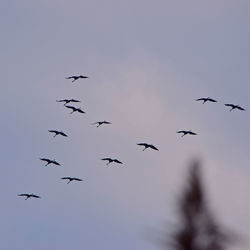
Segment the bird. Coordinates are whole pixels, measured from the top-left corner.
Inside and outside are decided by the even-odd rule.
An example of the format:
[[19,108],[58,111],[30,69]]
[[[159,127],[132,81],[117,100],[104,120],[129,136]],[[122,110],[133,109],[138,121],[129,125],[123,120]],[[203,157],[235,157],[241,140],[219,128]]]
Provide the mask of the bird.
[[203,101],[203,105],[204,104],[209,101],[210,102],[217,102],[217,101],[209,97],[205,98],[200,98],[195,100],[198,101]]
[[87,113],[83,111],[82,112],[81,108],[77,108],[73,106],[70,106],[66,105],[64,106],[70,109],[72,109],[72,110],[71,114],[75,112],[83,113]]
[[36,195],[35,196],[32,192],[32,194],[18,194],[18,196],[26,196],[25,200],[29,199],[30,198],[42,198],[40,196]]
[[179,130],[181,131],[177,131],[177,133],[183,133],[182,137],[188,134],[191,135],[198,135],[190,130],[189,131],[183,130]]
[[97,128],[103,124],[111,124],[111,122],[105,121],[101,121],[97,122],[91,124],[93,125],[98,124],[97,127]]
[[233,109],[238,109],[242,111],[245,111],[245,109],[238,105],[230,104],[225,104],[223,105],[231,107],[230,111],[235,110]]
[[63,137],[68,137],[64,132],[55,130],[49,130],[49,132],[54,133],[56,134],[52,137],[56,137],[58,135],[65,136]]
[[149,148],[159,151],[159,149],[154,146],[155,145],[144,143],[137,143],[137,145],[146,147],[143,149],[143,151],[148,148]]
[[103,161],[107,160],[108,161],[106,165],[108,165],[113,162],[120,164],[124,164],[122,162],[116,159],[107,158],[104,158],[100,160],[105,160]]
[[85,79],[89,77],[87,76],[80,75],[78,76],[74,76],[66,77],[66,79],[73,79],[72,82],[73,82],[79,79]]
[[71,99],[64,99],[60,100],[57,100],[57,102],[65,102],[64,105],[64,106],[69,103],[72,102],[76,103],[81,102],[79,100]]
[[40,158],[41,161],[44,161],[48,163],[44,166],[50,165],[48,164],[53,164],[59,166],[61,166],[59,163],[54,160],[52,160],[45,158]]
[[78,178],[72,177],[64,177],[60,178],[64,180],[64,179],[68,180],[67,184],[68,184],[72,181],[81,181],[83,180]]

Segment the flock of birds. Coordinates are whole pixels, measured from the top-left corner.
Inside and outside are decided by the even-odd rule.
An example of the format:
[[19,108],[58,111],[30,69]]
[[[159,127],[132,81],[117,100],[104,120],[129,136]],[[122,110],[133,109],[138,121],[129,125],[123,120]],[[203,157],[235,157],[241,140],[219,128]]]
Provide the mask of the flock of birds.
[[[79,108],[75,108],[77,107],[66,105],[72,103],[77,103],[81,102],[79,100],[71,99],[63,99],[61,100],[57,100],[57,102],[64,102],[64,106],[72,110],[71,113],[72,115],[75,111],[76,112],[84,114],[85,112]],[[53,164],[57,166],[62,166],[55,159],[53,160],[46,158],[40,158],[40,160],[46,162],[46,166]],[[149,148],[153,150],[159,151],[159,149],[153,145],[152,144],[144,143],[137,143],[138,146],[142,146],[144,147],[143,151]],[[239,110],[244,111],[246,110],[242,107],[238,105],[228,103],[223,105],[231,108],[230,111],[235,110]],[[32,193],[31,194],[25,193],[21,193],[23,194],[18,194],[18,196],[25,197],[25,200],[28,200],[30,198],[41,198],[41,197]],[[100,160],[107,161],[106,165],[109,165],[111,163],[123,164],[120,160],[116,159],[108,158],[104,158]],[[183,137],[186,135],[197,135],[197,133],[193,132],[190,130],[180,130],[176,132],[183,135],[180,136]],[[218,101],[209,97],[205,97],[207,98],[200,98],[195,100],[198,101],[202,101],[203,103],[204,104],[208,102],[216,103]],[[80,75],[78,76],[72,76],[65,78],[68,79],[72,79],[72,82],[75,82],[77,80],[82,79],[86,79],[89,77],[87,76]],[[74,177],[63,177],[60,179],[64,180],[68,180],[67,184],[68,184],[73,181],[83,181],[82,179]],[[55,130],[48,130],[48,132],[53,133],[55,137],[59,135],[66,137],[68,137],[64,132]],[[112,123],[107,121],[103,120],[105,121],[99,121],[91,124],[93,125],[97,125],[97,128],[104,124],[110,124]]]

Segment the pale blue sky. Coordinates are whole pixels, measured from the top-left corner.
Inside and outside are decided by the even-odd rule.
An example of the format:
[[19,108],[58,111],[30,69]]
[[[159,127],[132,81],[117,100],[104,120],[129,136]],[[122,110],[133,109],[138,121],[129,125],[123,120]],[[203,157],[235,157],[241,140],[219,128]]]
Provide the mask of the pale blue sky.
[[[1,248],[8,250],[62,250],[67,249],[112,250],[155,250],[160,248],[152,241],[164,227],[166,221],[174,222],[176,196],[182,187],[188,163],[196,156],[203,160],[204,176],[211,206],[224,225],[238,232],[246,241],[243,249],[250,249],[247,240],[250,236],[250,203],[247,195],[250,189],[249,130],[250,84],[249,67],[250,49],[250,1],[199,1],[96,1],[28,0],[24,1],[4,1],[0,9],[2,89],[0,97],[2,103],[1,136],[2,174],[1,183],[2,197],[0,235]],[[61,98],[78,98],[83,101],[80,105],[87,115],[73,114],[55,101]],[[40,157],[54,158],[63,164],[63,168],[43,167]],[[123,167],[107,166],[100,159],[104,157],[116,157],[125,163]],[[239,104],[246,108],[246,112],[230,112],[222,105],[227,102]],[[180,129],[191,129],[199,133],[197,137],[180,138],[175,131]],[[144,151],[135,144],[139,142],[150,142],[159,148],[160,152]],[[16,195],[23,192],[40,194],[43,199],[25,201]],[[73,83],[64,78],[73,74],[86,74],[91,78]],[[76,176],[85,180],[81,183],[67,184],[59,178],[64,176]],[[48,133],[49,129],[64,130],[70,138],[54,138]],[[208,96],[218,99],[219,103],[203,105],[193,100]],[[104,126],[97,129],[89,124],[104,119],[112,121],[112,126]],[[230,250],[241,250],[242,246],[233,246]]]

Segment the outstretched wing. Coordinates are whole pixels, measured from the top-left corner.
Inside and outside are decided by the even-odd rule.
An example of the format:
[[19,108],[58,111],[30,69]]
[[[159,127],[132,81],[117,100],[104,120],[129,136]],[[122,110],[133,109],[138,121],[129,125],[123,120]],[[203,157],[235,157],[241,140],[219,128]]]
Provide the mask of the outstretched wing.
[[107,124],[111,124],[111,122],[105,121],[104,121],[101,123]]
[[79,100],[71,99],[70,98],[70,102],[76,102],[74,103],[81,102]]
[[121,164],[124,164],[122,162],[116,159],[114,159],[114,162]]
[[82,181],[82,179],[78,178],[72,178],[73,180],[78,181]]
[[155,150],[159,151],[159,149],[158,149],[153,145],[149,145],[149,147]]
[[49,130],[49,132],[54,133],[58,133],[58,131],[54,130]]
[[77,109],[73,106],[66,105],[64,106],[70,109],[75,110]]
[[137,143],[137,145],[141,146],[145,146],[145,147],[149,145],[146,143]]
[[104,158],[100,160],[106,160],[111,161],[113,159],[109,158]]
[[244,111],[245,111],[245,109],[239,106],[237,106],[237,109]]
[[191,131],[187,132],[191,135],[196,135],[198,134]]
[[79,108],[76,110],[80,113],[86,113],[84,111]]
[[64,132],[60,132],[60,135],[67,137],[68,137]]
[[186,131],[182,130],[178,131],[175,133],[186,133]]
[[66,79],[74,79],[78,77],[76,76],[69,76],[71,77],[66,77]]
[[40,196],[32,194],[32,195],[29,196],[36,198],[42,198]]
[[54,161],[51,162],[56,165],[61,166],[58,162]]
[[26,196],[26,197],[30,195],[28,194],[18,194],[18,196]]
[[225,106],[234,107],[236,105],[232,104],[224,104]]
[[69,180],[72,178],[70,177],[63,177],[60,179],[64,179]]
[[214,99],[210,98],[206,99],[211,102],[218,102]]
[[196,99],[196,101],[205,101],[205,98],[198,98],[200,99]]
[[50,162],[50,160],[45,158],[40,158],[41,162],[42,161]]

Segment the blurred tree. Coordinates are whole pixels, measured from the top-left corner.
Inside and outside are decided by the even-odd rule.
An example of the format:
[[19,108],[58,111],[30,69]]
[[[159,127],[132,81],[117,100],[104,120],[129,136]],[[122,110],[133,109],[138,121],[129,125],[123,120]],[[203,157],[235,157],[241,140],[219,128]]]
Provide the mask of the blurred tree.
[[[194,162],[190,168],[190,172],[188,178],[188,184],[186,188],[181,195],[178,202],[179,225],[176,231],[171,235],[171,239],[170,243],[171,249],[176,250],[222,250],[226,249],[226,245],[231,241],[228,234],[224,233],[224,231],[219,225],[213,214],[211,214],[207,205],[200,172],[200,166],[198,162]],[[169,249],[169,243],[168,245],[166,249]]]

